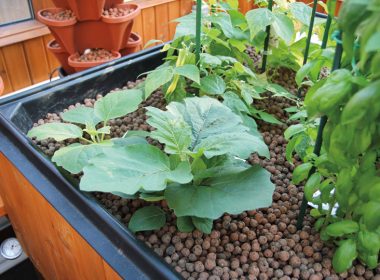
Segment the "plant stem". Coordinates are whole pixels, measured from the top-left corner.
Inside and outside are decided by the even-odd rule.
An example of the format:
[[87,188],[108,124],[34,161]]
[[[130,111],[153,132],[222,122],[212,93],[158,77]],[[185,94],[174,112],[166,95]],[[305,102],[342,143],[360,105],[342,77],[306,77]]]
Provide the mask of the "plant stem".
[[[105,127],[107,125],[107,121],[106,119],[103,123],[103,127]],[[105,134],[102,134],[101,139],[101,143],[102,141],[103,143],[104,139]]]
[[93,142],[83,137],[80,137],[79,139],[87,143],[92,144],[93,144]]

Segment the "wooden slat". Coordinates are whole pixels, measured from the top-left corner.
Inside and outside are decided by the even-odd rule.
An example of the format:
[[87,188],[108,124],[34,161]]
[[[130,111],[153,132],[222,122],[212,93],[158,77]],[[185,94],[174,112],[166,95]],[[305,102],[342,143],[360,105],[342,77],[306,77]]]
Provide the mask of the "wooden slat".
[[2,48],[3,55],[8,76],[12,85],[13,90],[17,90],[28,86],[32,84],[28,69],[26,60],[25,55],[22,44],[16,44],[8,46]]
[[49,68],[47,55],[44,44],[44,39],[41,37],[26,41],[23,44],[24,50],[26,54],[26,58],[28,65],[28,67],[33,84],[46,80],[49,78],[50,69]]
[[2,78],[4,85],[4,90],[3,95],[4,95],[13,91],[13,89],[7,72],[4,58],[3,53],[1,48],[0,51],[0,75]]
[[154,6],[149,8],[143,9],[141,15],[142,13],[143,33],[144,34],[143,41],[143,45],[145,45],[149,40],[156,39],[155,14]]
[[192,0],[181,0],[180,3],[180,15],[183,16],[189,13],[191,10],[194,3],[194,1]]
[[155,22],[156,28],[156,39],[161,40],[166,43],[169,39],[169,25],[168,8],[168,4],[164,4],[154,7],[155,11],[155,16],[156,24]]
[[168,4],[169,16],[168,14],[169,26],[169,35],[171,40],[174,36],[177,23],[176,23],[172,21],[180,17],[180,3],[179,1],[175,1]]
[[121,278],[101,257],[39,193],[29,182],[7,159],[4,155],[0,153],[0,169],[7,172],[0,172],[0,194],[3,198],[5,207],[16,234],[26,252],[35,266],[45,279],[74,279],[100,279],[117,280]]
[[[134,24],[132,30],[132,31],[137,33],[144,38],[144,34],[142,24],[142,16],[141,14],[134,20]],[[139,46],[139,49],[142,49],[143,48],[143,44]]]

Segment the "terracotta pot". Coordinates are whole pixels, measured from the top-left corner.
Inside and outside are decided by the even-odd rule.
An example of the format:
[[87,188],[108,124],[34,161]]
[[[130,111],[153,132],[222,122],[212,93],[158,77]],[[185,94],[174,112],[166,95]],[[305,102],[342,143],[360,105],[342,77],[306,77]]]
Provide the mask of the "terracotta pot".
[[4,90],[4,83],[0,75],[0,96],[3,94]]
[[124,56],[133,53],[137,51],[142,42],[142,37],[138,34],[134,32],[132,32],[129,38],[125,47],[126,48],[121,49],[120,52],[122,56]]
[[105,2],[104,9],[108,9],[113,7],[118,4],[121,4],[125,1],[121,0],[106,0]]
[[125,16],[114,18],[106,16],[102,16],[102,22],[106,23],[108,31],[107,33],[107,40],[111,40],[113,48],[110,49],[115,50],[120,50],[123,46],[123,42],[128,42],[129,37],[133,26],[133,21],[140,13],[140,7],[136,4],[125,3],[125,4],[114,5],[116,8],[133,9],[133,12]]
[[98,20],[101,18],[103,7],[104,9],[105,0],[65,0],[67,1],[70,8],[74,13],[78,19],[79,21],[94,20]]
[[65,10],[62,8],[49,8],[47,9],[41,10],[37,13],[37,17],[39,21],[48,26],[55,39],[56,39],[60,46],[62,46],[67,52],[71,54],[76,52],[74,44],[74,33],[75,25],[77,22],[76,18],[61,21],[49,19],[41,15],[46,11],[54,13],[59,12]]
[[67,0],[52,0],[53,4],[54,2],[55,7],[69,9],[71,8],[69,6]]
[[113,57],[112,59],[107,60],[103,60],[88,62],[79,62],[75,60],[73,60],[79,56],[79,53],[75,53],[75,54],[69,56],[68,60],[68,64],[75,69],[76,72],[79,72],[90,68],[110,61],[121,57],[121,55],[120,53],[116,51],[112,51]]
[[75,73],[75,69],[69,66],[68,62],[68,58],[70,55],[66,50],[59,45],[58,47],[53,45],[57,44],[59,43],[55,41],[57,40],[51,40],[47,45],[48,50],[52,52],[59,62],[61,66],[67,74],[70,74]]

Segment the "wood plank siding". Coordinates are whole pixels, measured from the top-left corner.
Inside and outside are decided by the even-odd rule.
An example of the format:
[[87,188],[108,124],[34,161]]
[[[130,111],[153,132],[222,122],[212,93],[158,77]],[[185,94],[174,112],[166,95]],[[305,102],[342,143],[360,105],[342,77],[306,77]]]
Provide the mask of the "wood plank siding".
[[23,248],[35,266],[45,279],[69,279],[71,280],[94,279],[117,280],[122,279],[86,241],[51,205],[29,182],[19,171],[4,155],[0,153],[0,169],[7,172],[0,172],[0,194],[4,202],[5,209],[11,221],[15,233]]
[[[3,95],[43,81],[48,80],[50,75],[55,68],[59,67],[59,64],[53,55],[47,50],[46,45],[52,38],[46,28],[42,28],[38,22],[29,23],[31,31],[21,32],[25,27],[26,23],[19,24],[20,33],[9,35],[9,27],[0,27],[0,75],[3,79],[5,87]],[[190,12],[193,4],[193,0],[136,0],[132,1],[141,4],[142,8],[140,16],[135,19],[133,31],[139,33],[143,39],[143,47],[145,43],[152,39],[158,39],[164,41],[168,41],[173,37],[175,29],[175,24],[172,20]],[[50,0],[33,0],[33,6],[35,14],[39,10],[44,8],[54,6]]]

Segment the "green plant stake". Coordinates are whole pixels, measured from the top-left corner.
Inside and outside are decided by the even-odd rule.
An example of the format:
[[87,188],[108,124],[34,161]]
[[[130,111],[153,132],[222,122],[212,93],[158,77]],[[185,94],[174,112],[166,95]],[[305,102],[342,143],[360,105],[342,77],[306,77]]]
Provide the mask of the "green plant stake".
[[[339,30],[336,35],[335,39],[337,42],[334,59],[332,71],[334,71],[340,68],[340,64],[342,56],[343,48],[341,40],[341,33]],[[323,130],[327,122],[327,116],[322,116],[320,120],[316,142],[314,148],[313,153],[319,156],[320,154],[322,144],[323,136]],[[299,231],[302,227],[306,210],[307,204],[307,200],[304,194],[299,214],[297,221],[297,228]],[[316,170],[314,166],[310,169],[308,176],[308,179]]]
[[[270,26],[269,24],[266,28],[266,34],[267,34],[265,39],[264,46],[263,57],[262,66],[262,70],[264,73],[266,69],[267,59],[267,54],[269,46],[270,34]],[[268,3],[268,8],[271,12],[272,11],[273,1],[274,0],[269,0]]]
[[[304,55],[303,64],[304,66],[307,62],[309,53],[311,39],[313,30],[316,12],[317,2],[319,1],[315,0],[313,2],[313,6],[310,21],[309,26],[308,33],[305,50]],[[323,40],[326,40],[326,45],[327,43],[328,36],[329,26],[328,28],[326,23],[326,27]],[[297,95],[299,97],[300,97],[301,91],[301,86],[298,90]],[[327,46],[323,47],[322,48],[322,49],[326,47]],[[330,23],[331,25],[331,20]]]
[[196,57],[196,62],[197,66],[199,64],[201,48],[201,28],[202,10],[202,0],[197,0],[196,5],[196,46],[196,51],[195,49]]

